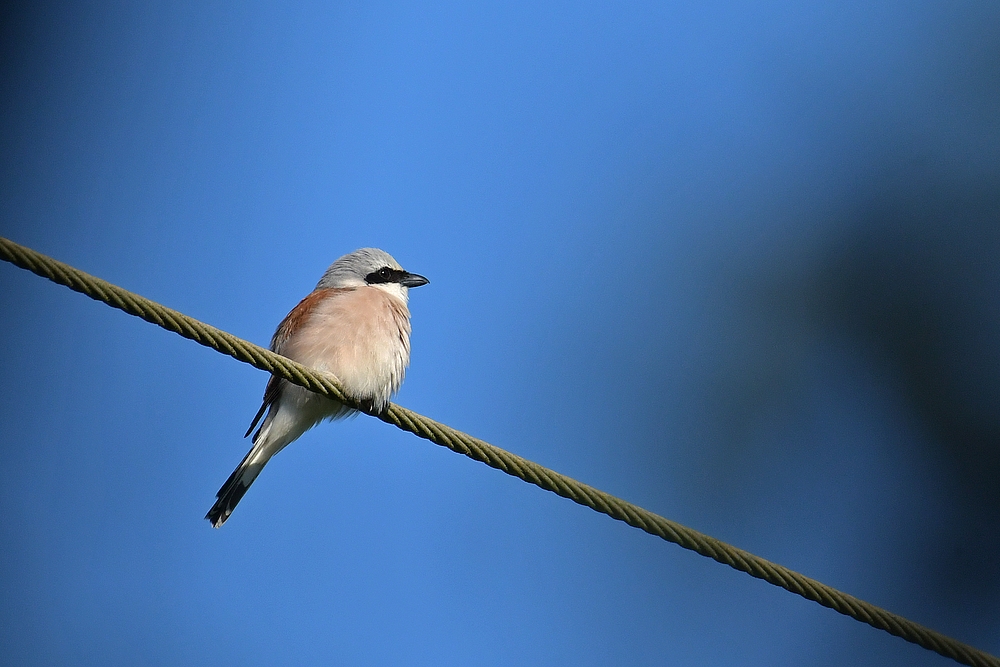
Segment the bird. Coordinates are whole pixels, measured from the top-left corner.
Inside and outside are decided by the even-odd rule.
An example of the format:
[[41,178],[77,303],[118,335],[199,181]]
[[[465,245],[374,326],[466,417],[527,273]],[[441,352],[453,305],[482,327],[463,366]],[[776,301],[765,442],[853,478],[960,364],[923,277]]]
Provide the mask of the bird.
[[[428,278],[404,270],[390,254],[377,248],[362,248],[339,258],[327,269],[313,291],[298,303],[279,324],[270,343],[271,350],[318,371],[333,374],[339,381],[345,394],[367,412],[376,414],[382,412],[401,385],[410,357],[410,315],[408,307],[408,289],[429,284]],[[253,437],[251,449],[220,489],[216,501],[205,517],[216,528],[222,527],[268,460],[306,431],[324,420],[338,420],[358,413],[356,409],[272,375],[267,384],[261,405],[244,437],[248,436],[261,423]]]

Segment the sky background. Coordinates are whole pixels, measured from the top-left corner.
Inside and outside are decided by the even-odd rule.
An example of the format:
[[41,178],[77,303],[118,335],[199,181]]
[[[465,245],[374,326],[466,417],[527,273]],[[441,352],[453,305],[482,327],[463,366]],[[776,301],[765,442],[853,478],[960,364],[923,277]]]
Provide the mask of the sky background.
[[[398,403],[993,653],[1000,653],[1000,9],[996,2],[717,2],[7,3],[0,12],[0,234],[261,345],[336,257],[362,246],[380,246],[432,284],[411,292],[413,358]],[[3,263],[0,282],[0,663],[14,665],[946,665],[948,660],[366,417],[315,428],[271,462],[221,531],[201,519],[250,443],[240,438],[259,405],[266,374]]]

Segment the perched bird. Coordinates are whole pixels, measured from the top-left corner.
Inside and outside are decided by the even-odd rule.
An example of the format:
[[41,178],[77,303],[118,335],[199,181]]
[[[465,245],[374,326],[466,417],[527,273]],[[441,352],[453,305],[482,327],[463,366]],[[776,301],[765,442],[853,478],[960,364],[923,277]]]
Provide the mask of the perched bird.
[[[271,341],[270,349],[313,369],[330,373],[338,378],[346,394],[367,410],[380,413],[401,385],[410,355],[408,289],[429,283],[423,276],[406,272],[388,253],[376,248],[363,248],[339,258],[327,270],[315,288],[280,323]],[[276,377],[272,376],[267,384],[262,404],[245,436],[250,434],[264,416],[263,421],[254,435],[252,448],[218,492],[216,502],[205,517],[216,529],[225,522],[270,458],[309,429],[325,419],[339,419],[358,412],[341,403]]]

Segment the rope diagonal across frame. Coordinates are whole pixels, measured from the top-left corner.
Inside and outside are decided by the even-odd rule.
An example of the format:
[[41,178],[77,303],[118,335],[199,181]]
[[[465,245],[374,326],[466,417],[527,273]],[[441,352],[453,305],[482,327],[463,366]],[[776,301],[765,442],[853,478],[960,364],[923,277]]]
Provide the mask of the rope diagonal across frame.
[[[963,664],[975,667],[1000,667],[1000,659],[940,633],[786,568],[670,520],[395,404],[391,404],[383,413],[372,415],[392,425],[637,528],[805,598]],[[0,236],[0,258],[17,266],[272,374],[356,408],[357,404],[346,396],[332,376],[313,371],[291,360],[4,238]]]

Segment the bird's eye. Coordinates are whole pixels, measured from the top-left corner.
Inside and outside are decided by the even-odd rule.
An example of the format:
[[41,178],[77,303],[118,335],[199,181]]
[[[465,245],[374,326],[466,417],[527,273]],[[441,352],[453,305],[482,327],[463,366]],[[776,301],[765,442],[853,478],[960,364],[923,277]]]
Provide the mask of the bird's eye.
[[368,284],[382,284],[394,282],[398,282],[399,277],[398,272],[387,266],[379,269],[367,275],[365,279]]

